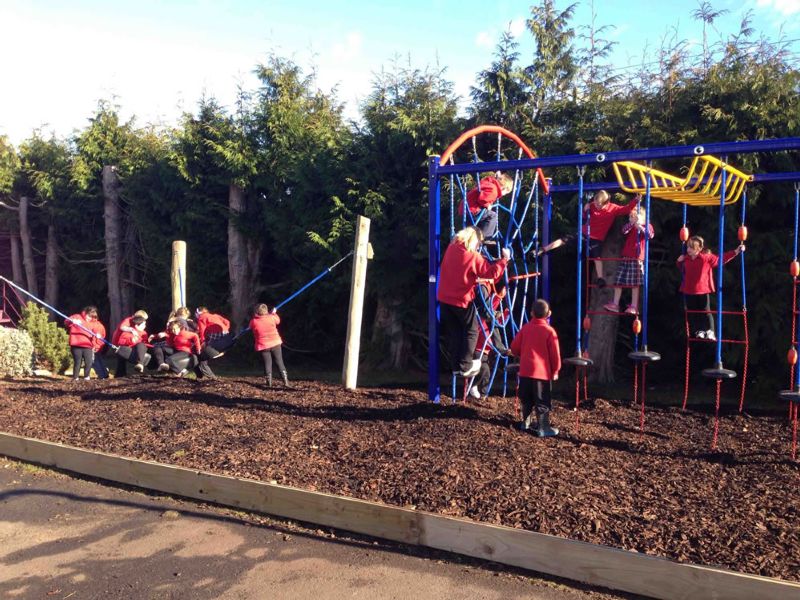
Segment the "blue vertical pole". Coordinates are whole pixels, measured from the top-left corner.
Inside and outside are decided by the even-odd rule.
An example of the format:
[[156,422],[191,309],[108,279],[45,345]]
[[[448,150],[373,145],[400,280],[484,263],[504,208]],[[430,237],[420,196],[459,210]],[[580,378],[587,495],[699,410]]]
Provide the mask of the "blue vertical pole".
[[428,392],[429,400],[438,403],[440,399],[439,368],[439,324],[438,305],[436,297],[440,262],[441,226],[440,187],[437,174],[439,157],[434,156],[429,158],[429,232],[428,283],[428,327],[429,333],[428,372]]
[[[722,362],[721,351],[722,337],[722,305],[723,295],[722,291],[723,277],[724,232],[725,222],[725,217],[724,210],[726,193],[727,177],[727,172],[723,168],[721,176],[721,182],[719,214],[718,251],[717,288],[717,295],[716,323],[717,327],[716,356],[716,366],[721,369]],[[723,161],[727,163],[727,156]]]
[[577,208],[578,212],[578,224],[576,262],[576,288],[577,292],[576,305],[576,356],[581,358],[582,354],[581,344],[582,338],[582,262],[583,238],[583,188],[584,182],[585,166],[578,167],[579,182]]
[[[541,242],[542,247],[550,243],[550,230],[552,214],[552,197],[549,191],[543,196],[543,216]],[[542,265],[541,269],[542,277],[542,296],[546,301],[550,302],[550,261],[549,256],[546,252],[542,257]]]
[[[644,237],[644,283],[642,293],[642,346],[646,352],[648,348],[648,311],[649,289],[649,245],[650,240],[649,235],[651,200],[651,190],[652,178],[651,173],[648,169],[646,177],[646,190],[645,207],[646,217]],[[649,161],[646,166],[652,166]]]

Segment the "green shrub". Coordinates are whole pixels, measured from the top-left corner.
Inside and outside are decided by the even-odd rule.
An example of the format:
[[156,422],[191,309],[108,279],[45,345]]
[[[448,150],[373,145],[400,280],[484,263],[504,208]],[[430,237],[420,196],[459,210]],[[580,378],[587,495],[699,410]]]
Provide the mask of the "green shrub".
[[28,332],[33,342],[36,365],[56,373],[63,372],[70,363],[71,354],[68,343],[68,334],[65,329],[61,328],[54,322],[50,320],[48,312],[29,301],[22,310],[22,318],[19,323],[19,328]]
[[30,336],[27,332],[5,327],[0,327],[0,376],[12,376],[31,375],[33,366],[34,346]]

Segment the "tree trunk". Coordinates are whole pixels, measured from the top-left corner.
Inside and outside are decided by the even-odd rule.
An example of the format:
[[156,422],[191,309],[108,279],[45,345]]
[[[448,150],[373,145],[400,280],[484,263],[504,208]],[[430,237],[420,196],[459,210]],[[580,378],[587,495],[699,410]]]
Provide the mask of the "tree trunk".
[[242,188],[232,183],[229,187],[228,253],[228,259],[230,290],[231,320],[236,328],[241,327],[249,318],[252,305],[254,301],[253,284],[254,274],[252,268],[257,260],[258,252],[248,241],[239,228],[239,220],[243,218],[246,208],[246,198]]
[[26,196],[21,196],[19,202],[19,209],[18,213],[20,229],[20,236],[22,244],[23,262],[25,272],[27,289],[33,295],[38,296],[38,290],[37,277],[31,238],[30,225],[28,216],[29,200]]
[[112,329],[120,322],[123,316],[120,278],[122,254],[121,249],[121,237],[120,181],[114,166],[104,166],[102,172],[102,184],[104,200],[104,225],[106,252],[105,259],[107,274],[108,297],[110,310],[110,325]]
[[403,325],[400,310],[402,303],[401,299],[379,297],[371,340],[372,351],[378,358],[374,365],[380,369],[389,369],[396,370],[403,369],[407,366],[409,353],[409,340]]
[[122,315],[128,315],[134,313],[135,295],[135,291],[138,281],[138,268],[139,250],[137,240],[137,234],[135,226],[129,216],[125,219],[124,250],[124,267],[120,270],[121,278],[121,289],[122,311]]
[[59,283],[58,278],[59,271],[58,264],[58,245],[55,226],[52,222],[48,227],[48,233],[46,249],[45,272],[45,301],[52,306],[56,306],[58,302]]
[[[630,318],[612,314],[597,314],[591,316],[591,326],[588,347],[589,355],[593,362],[593,366],[590,370],[590,376],[593,382],[605,384],[614,382],[614,365],[616,344],[619,321],[623,319],[626,324],[630,322]],[[603,244],[602,257],[619,257],[621,253],[623,240],[621,233],[621,227],[622,219],[617,219]],[[603,311],[603,305],[613,300],[613,288],[607,287],[603,289],[595,288],[591,289],[589,309],[593,311]],[[614,261],[603,261],[603,277],[610,286],[614,284],[618,262]],[[623,290],[622,306],[624,306],[628,290]],[[594,265],[590,263],[588,267],[593,274]]]
[[12,267],[12,278],[16,284],[21,286],[25,284],[23,272],[23,268],[20,251],[20,241],[19,234],[11,230],[9,239],[10,243]]

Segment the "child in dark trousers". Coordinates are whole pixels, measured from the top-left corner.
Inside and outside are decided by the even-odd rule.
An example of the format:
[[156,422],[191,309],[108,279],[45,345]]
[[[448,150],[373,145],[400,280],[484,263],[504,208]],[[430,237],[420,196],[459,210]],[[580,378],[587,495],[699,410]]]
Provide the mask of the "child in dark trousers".
[[510,349],[513,355],[520,358],[518,394],[522,411],[522,431],[534,432],[531,422],[534,407],[538,422],[535,432],[539,437],[552,437],[558,435],[559,429],[550,426],[549,416],[552,406],[551,400],[552,382],[558,379],[558,373],[561,367],[560,351],[557,333],[547,322],[551,314],[549,304],[544,300],[539,299],[534,304],[532,312],[532,320],[522,327],[512,342]]
[[[686,254],[678,257],[677,264],[683,275],[680,291],[684,294],[685,305],[688,310],[705,311],[688,315],[690,324],[696,338],[705,339],[716,341],[716,335],[713,317],[711,313],[710,296],[716,289],[714,281],[714,269],[719,265],[719,257],[705,248],[703,238],[699,236],[691,236],[687,242],[686,247]],[[745,250],[745,246],[741,244],[734,250],[723,253],[723,265]],[[709,329],[704,329],[707,322]]]
[[260,304],[255,307],[254,315],[249,324],[254,336],[255,351],[260,353],[263,361],[267,387],[272,387],[272,366],[274,361],[280,373],[285,387],[289,387],[288,375],[282,357],[282,340],[277,330],[277,326],[281,321],[274,308],[271,312],[266,304]]

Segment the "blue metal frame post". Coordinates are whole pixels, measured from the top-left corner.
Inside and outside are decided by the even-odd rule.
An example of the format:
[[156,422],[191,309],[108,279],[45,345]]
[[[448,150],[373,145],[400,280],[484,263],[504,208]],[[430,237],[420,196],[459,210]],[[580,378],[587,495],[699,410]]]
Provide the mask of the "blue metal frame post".
[[644,256],[644,283],[642,293],[642,344],[643,350],[648,351],[648,313],[649,291],[649,253],[650,239],[649,235],[651,200],[651,189],[652,181],[651,174],[648,170],[646,177],[646,186],[645,209],[646,217],[645,221],[644,244],[645,255]]
[[[541,247],[547,246],[550,242],[550,230],[552,214],[552,196],[549,191],[544,195],[543,202],[543,217],[541,239]],[[550,259],[548,253],[542,254],[542,296],[546,301],[550,302]]]
[[[722,291],[723,279],[723,269],[725,213],[724,212],[727,180],[727,173],[723,168],[721,176],[720,203],[719,208],[718,256],[717,283],[717,291],[716,324],[717,328],[716,353],[716,368],[722,368],[722,305],[723,295]],[[727,163],[727,157],[723,160]]]
[[440,187],[437,171],[439,156],[429,157],[429,222],[428,293],[428,325],[429,337],[428,368],[428,394],[429,400],[438,403],[440,399],[439,368],[439,324],[438,305],[436,296],[439,273],[439,261],[441,246],[441,222]]
[[[577,257],[576,260],[577,269],[576,286],[577,293],[576,302],[576,357],[582,357],[582,262],[583,240],[583,185],[585,170],[585,166],[578,166],[579,184],[578,199],[577,203],[578,209]],[[587,262],[586,268],[589,269],[589,263]]]

